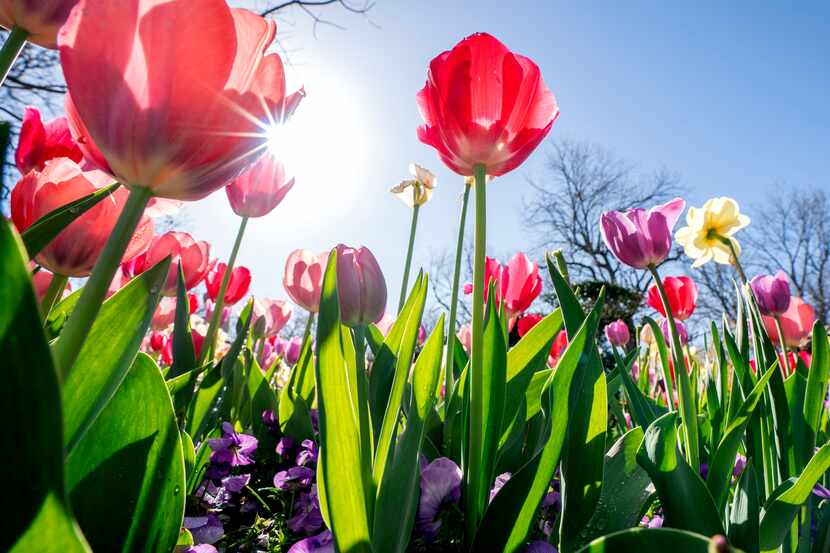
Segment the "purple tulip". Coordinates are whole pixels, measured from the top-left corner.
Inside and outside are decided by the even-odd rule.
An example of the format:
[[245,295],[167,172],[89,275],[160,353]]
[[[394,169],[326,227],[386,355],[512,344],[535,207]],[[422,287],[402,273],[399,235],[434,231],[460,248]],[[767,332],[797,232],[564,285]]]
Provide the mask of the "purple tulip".
[[387,290],[384,276],[374,256],[368,248],[352,248],[341,244],[336,247],[337,257],[337,283],[342,322],[349,326],[363,326],[377,321],[384,315],[387,298]]
[[628,326],[623,320],[617,320],[606,325],[604,330],[606,337],[611,344],[618,347],[624,347],[630,340],[630,332]]
[[[687,345],[689,339],[687,330],[685,326],[682,322],[675,320],[675,323],[678,335],[681,345]],[[668,321],[667,319],[663,319],[660,324],[662,334],[667,344],[671,345],[672,343]]]
[[640,208],[630,209],[624,212],[614,211],[604,212],[600,218],[602,236],[609,249],[621,262],[634,268],[643,269],[660,264],[669,254],[672,244],[672,231],[685,206],[685,201],[678,198],[663,205],[647,210]]
[[258,443],[256,437],[241,433],[237,433],[232,425],[228,422],[222,423],[223,438],[211,439],[207,442],[213,451],[210,458],[211,463],[228,465],[232,467],[252,464],[254,462],[251,456],[256,451]]
[[333,537],[330,531],[326,530],[319,534],[302,540],[293,545],[288,551],[288,553],[335,553]]
[[434,460],[421,470],[420,489],[421,493],[416,522],[416,527],[421,535],[429,542],[435,539],[441,527],[441,522],[438,516],[443,505],[459,501],[462,475],[460,468],[450,459],[442,457]]
[[786,312],[789,307],[791,299],[791,295],[789,279],[783,271],[780,271],[774,275],[759,275],[754,277],[750,282],[750,286],[756,298],[760,310],[763,315],[772,316],[778,316]]

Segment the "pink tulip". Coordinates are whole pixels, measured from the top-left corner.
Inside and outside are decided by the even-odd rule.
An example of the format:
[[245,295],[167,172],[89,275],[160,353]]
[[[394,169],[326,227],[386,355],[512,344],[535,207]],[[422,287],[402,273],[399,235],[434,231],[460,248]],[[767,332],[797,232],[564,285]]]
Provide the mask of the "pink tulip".
[[284,165],[269,153],[262,156],[259,161],[228,184],[225,188],[231,207],[236,214],[242,217],[261,217],[268,214],[279,204],[294,185],[294,179],[287,180]]
[[[224,303],[228,306],[234,305],[246,295],[249,289],[251,281],[251,274],[249,269],[243,266],[238,266],[233,269],[228,283],[224,299]],[[205,282],[207,291],[207,296],[215,302],[219,295],[221,284],[227,268],[226,264],[214,260],[205,278]]]
[[42,47],[53,49],[57,47],[57,39],[58,31],[65,22],[77,0],[0,0],[0,26],[10,29],[16,27],[23,29],[28,33],[27,40]]
[[[226,329],[232,313],[232,307],[224,305],[218,323],[220,328]],[[212,320],[216,303],[210,299],[205,299],[205,320]]]
[[611,344],[618,347],[624,347],[630,340],[630,332],[626,323],[621,320],[617,320],[606,325],[604,330],[606,337]]
[[[675,323],[678,336],[681,345],[687,345],[689,340],[688,332],[685,326],[681,321],[676,319]],[[660,323],[661,331],[666,344],[671,345],[672,341],[669,329],[668,319],[662,319]]]
[[786,312],[789,306],[791,299],[790,283],[786,273],[780,271],[775,275],[758,275],[751,280],[750,285],[757,300],[760,311],[763,315],[772,316],[780,315]]
[[289,340],[276,336],[275,339],[275,350],[277,354],[281,356],[288,365],[294,365],[299,358],[302,346],[302,339],[299,337],[294,337]]
[[[176,297],[168,296],[162,296],[151,321],[151,328],[158,331],[166,329],[175,322],[175,318],[177,306],[177,301]],[[198,309],[198,299],[196,294],[187,294],[188,300],[189,313],[192,314]]]
[[[48,213],[112,183],[107,175],[99,171],[84,171],[73,161],[67,158],[59,158],[46,162],[43,172],[33,171],[22,178],[12,191],[10,200],[12,220],[19,231],[23,232]],[[115,225],[128,196],[128,190],[120,188],[75,220],[44,248],[36,257],[37,262],[54,273],[71,277],[84,277],[89,275]],[[151,239],[153,231],[152,221],[144,215],[126,250],[123,260],[130,260],[146,249]]]
[[548,133],[559,114],[555,98],[543,81],[538,66],[530,59],[512,52],[492,35],[477,33],[464,39],[453,48],[431,60],[426,84],[417,96],[418,107],[425,122],[416,132],[420,141],[435,148],[446,165],[458,174],[472,177],[475,165],[484,164],[487,175],[500,176],[518,167],[533,151]]
[[155,237],[145,252],[136,258],[133,263],[133,270],[135,275],[142,273],[156,265],[168,256],[171,256],[171,263],[163,290],[164,295],[172,296],[176,294],[178,283],[178,268],[181,263],[184,276],[185,287],[188,291],[203,281],[208,271],[209,265],[210,244],[203,241],[196,242],[191,235],[185,232],[169,231],[163,235]]
[[291,115],[304,93],[300,92],[286,97],[283,64],[278,54],[265,54],[276,35],[276,24],[244,9],[231,9],[224,0],[200,0],[195,10],[193,0],[128,0],[114,1],[80,0],[60,33],[58,40],[63,70],[73,107],[67,110],[76,136],[89,151],[93,144],[114,176],[122,183],[151,189],[155,196],[184,200],[197,200],[220,188],[257,160],[264,150],[269,125]]
[[33,170],[42,171],[47,161],[57,158],[64,157],[79,163],[83,160],[83,155],[72,137],[65,117],[58,118],[44,125],[40,112],[36,108],[27,107],[24,113],[17,149],[15,155],[15,163],[20,173],[24,175]]
[[472,332],[470,324],[465,324],[460,327],[457,333],[457,336],[465,351],[468,353],[471,351],[472,337]]
[[[799,297],[793,296],[786,311],[780,315],[781,323],[783,328],[784,340],[787,346],[792,348],[797,347],[809,336],[816,319],[815,311],[811,305],[805,302]],[[780,344],[780,338],[776,326],[774,317],[764,315],[763,318],[764,325],[768,334],[775,344]]]
[[[698,287],[690,277],[684,276],[677,277],[671,276],[663,278],[663,284],[669,303],[670,308],[676,320],[684,321],[691,317],[695,310],[698,296]],[[665,309],[656,284],[654,284],[648,289],[647,298],[647,303],[665,317],[666,317]]]
[[362,326],[379,320],[384,314],[387,298],[387,290],[384,276],[374,256],[367,247],[354,248],[340,244],[336,247],[337,257],[337,283],[342,323],[351,326]]
[[312,313],[318,312],[323,279],[327,262],[327,257],[325,253],[317,255],[308,250],[298,249],[291,253],[286,262],[283,283],[286,292],[294,303]]
[[255,298],[253,304],[253,321],[255,325],[259,319],[264,317],[264,336],[274,336],[278,334],[291,318],[293,311],[290,305],[286,301],[263,298]]
[[640,208],[630,209],[624,212],[612,211],[604,212],[601,216],[601,230],[604,241],[613,254],[623,263],[635,268],[643,269],[660,264],[670,252],[672,244],[672,230],[685,207],[685,201],[678,198],[663,205],[647,210]]
[[[384,314],[379,321],[375,322],[375,326],[380,330],[384,337],[388,336],[396,320],[387,313]],[[419,326],[417,340],[420,345],[424,344],[426,340],[426,329],[423,324]]]
[[[529,260],[523,252],[517,252],[506,265],[502,266],[497,260],[486,257],[485,262],[485,303],[488,299],[490,284],[495,282],[496,302],[503,301],[509,319],[513,319],[528,309],[541,292],[542,283],[537,264]],[[467,283],[464,288],[464,292],[468,295],[472,293],[473,287],[472,283]]]

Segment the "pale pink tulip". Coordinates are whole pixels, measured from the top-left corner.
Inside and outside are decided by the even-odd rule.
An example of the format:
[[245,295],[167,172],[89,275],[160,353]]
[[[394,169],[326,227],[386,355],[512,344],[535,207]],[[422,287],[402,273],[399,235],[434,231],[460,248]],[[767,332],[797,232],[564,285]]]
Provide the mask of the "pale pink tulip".
[[383,316],[387,299],[387,291],[385,279],[376,259],[369,249],[365,247],[355,248],[340,244],[336,247],[337,257],[337,284],[341,319],[343,323],[349,326],[362,326],[377,321]]
[[287,259],[284,273],[283,284],[287,294],[296,304],[310,312],[315,313],[319,310],[319,305],[323,279],[327,262],[327,254],[323,253],[318,255],[309,250],[299,249],[292,252]]
[[264,336],[274,336],[278,334],[291,318],[293,310],[289,304],[284,301],[265,298],[255,298],[253,304],[253,317],[254,325],[260,318],[264,318]]
[[294,185],[294,178],[287,179],[284,165],[269,153],[262,156],[259,161],[228,184],[225,188],[231,207],[236,214],[242,217],[261,217],[268,214],[279,204]]
[[185,287],[188,291],[203,281],[208,271],[209,265],[210,244],[203,241],[196,242],[191,235],[185,232],[169,231],[163,235],[155,237],[145,252],[135,258],[132,267],[135,275],[142,273],[159,263],[168,256],[171,256],[171,263],[162,293],[171,296],[175,295],[177,289],[179,264],[181,264],[184,275]]

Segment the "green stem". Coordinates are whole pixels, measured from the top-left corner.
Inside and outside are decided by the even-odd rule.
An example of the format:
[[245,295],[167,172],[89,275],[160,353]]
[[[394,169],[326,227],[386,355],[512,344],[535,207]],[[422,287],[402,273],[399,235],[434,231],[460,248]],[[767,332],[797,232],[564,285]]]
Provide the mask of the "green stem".
[[28,32],[21,28],[17,27],[13,27],[9,33],[4,44],[0,50],[0,87],[3,84],[11,68],[25,45],[28,36]]
[[471,186],[465,184],[457,240],[450,306],[448,326],[445,368],[445,387],[444,391],[445,413],[448,408],[454,385],[454,359],[455,337],[457,318],[457,306],[460,287],[460,279],[464,239],[464,234]]
[[406,297],[408,282],[413,254],[420,205],[417,204],[413,206],[410,233],[402,283],[399,301],[398,312],[400,313],[404,305]]
[[696,411],[689,378],[686,369],[685,359],[676,324],[666,292],[656,267],[652,264],[649,268],[664,307],[670,333],[672,357],[675,369],[675,378],[678,383],[679,408],[683,425],[683,438],[687,461],[696,473],[699,468],[698,436]]
[[475,166],[475,231],[472,312],[472,341],[469,379],[470,385],[469,416],[469,433],[468,464],[469,470],[466,475],[469,480],[465,496],[465,518],[467,539],[471,541],[478,526],[481,511],[485,503],[488,491],[481,481],[482,464],[484,411],[483,398],[483,337],[485,274],[486,228],[486,168],[480,164]]
[[131,188],[126,203],[113,230],[102,251],[74,309],[63,329],[54,349],[54,356],[60,374],[64,380],[76,359],[105,298],[107,291],[118,268],[128,245],[151,197],[151,189],[143,187]]
[[780,316],[776,314],[775,319],[776,330],[778,334],[781,347],[783,352],[784,364],[780,369],[781,370],[785,369],[784,379],[793,372],[793,371],[788,354],[788,350],[784,335],[782,322]]
[[315,316],[315,312],[309,312],[303,336],[303,340],[301,345],[305,344],[311,334],[311,331],[313,327]]
[[48,288],[41,304],[42,322],[45,323],[48,318],[49,314],[57,301],[63,293],[69,280],[67,276],[57,274],[53,274]]
[[729,248],[731,254],[733,266],[735,267],[743,284],[747,284],[748,280],[745,272],[740,262],[733,240],[727,237],[718,235],[717,237],[719,241],[724,244]]
[[228,286],[245,231],[248,221],[248,217],[242,217],[233,248],[225,269],[219,291],[214,305],[211,319],[206,336],[200,361],[200,365],[204,364],[206,360],[212,358],[215,348],[215,340],[216,334],[221,323],[222,312],[224,307],[224,300]]

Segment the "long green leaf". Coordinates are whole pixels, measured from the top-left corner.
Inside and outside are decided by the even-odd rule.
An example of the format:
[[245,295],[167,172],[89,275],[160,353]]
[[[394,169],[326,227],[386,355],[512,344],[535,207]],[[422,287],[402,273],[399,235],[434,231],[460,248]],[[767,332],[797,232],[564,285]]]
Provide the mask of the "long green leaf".
[[[167,378],[173,378],[198,367],[192,337],[190,323],[190,310],[183,270],[179,262],[177,273],[177,286],[175,320],[173,334],[173,363],[168,372]],[[207,343],[202,347],[208,347]]]
[[649,474],[659,496],[664,512],[666,526],[700,533],[708,536],[725,533],[713,499],[700,476],[690,468],[677,449],[677,430],[676,425],[677,413],[669,413],[657,419],[647,430],[637,456],[638,462]]
[[0,394],[0,414],[4,423],[4,437],[7,441],[7,453],[0,462],[6,481],[4,487],[4,501],[3,530],[0,534],[0,550],[21,553],[35,551],[79,553],[89,551],[72,517],[65,498],[63,467],[63,443],[59,385],[48,344],[41,328],[38,306],[32,288],[23,246],[8,222],[0,221],[0,340],[0,357],[3,361],[4,382]]
[[757,475],[750,458],[738,481],[730,510],[729,541],[749,553],[759,553],[759,525],[760,511]]
[[828,379],[830,375],[830,343],[825,329],[821,321],[816,321],[812,335],[812,358],[807,381],[807,387],[803,407],[803,414],[807,429],[807,434],[804,438],[809,452],[817,445],[817,437],[820,431],[821,416],[828,387]]
[[321,503],[324,507],[338,550],[351,553],[371,552],[370,538],[371,516],[371,474],[364,465],[364,456],[360,448],[370,446],[362,442],[359,424],[357,380],[357,368],[346,359],[341,328],[336,272],[337,256],[333,251],[329,257],[322,290],[317,337],[316,387],[319,411],[321,465],[318,469],[318,489],[322,490]]
[[185,498],[185,470],[182,446],[171,399],[159,368],[150,357],[141,353],[136,359],[123,382],[104,410],[66,459],[67,483],[74,512],[94,551],[120,551],[124,552],[171,551],[176,543],[184,514]]
[[665,528],[657,529],[634,528],[602,537],[581,549],[577,553],[664,553],[668,551],[675,553],[708,553],[710,540],[699,534],[686,531]]
[[104,302],[83,346],[62,387],[65,449],[70,453],[93,423],[120,386],[135,358],[157,305],[161,287],[167,274],[170,261],[168,257],[154,267],[135,278]]
[[377,505],[372,536],[373,549],[378,552],[401,553],[407,551],[418,506],[419,494],[418,466],[420,451],[425,437],[425,424],[436,402],[435,390],[439,381],[442,360],[444,319],[442,315],[416,362],[412,378],[412,393],[405,430],[401,437],[389,468],[384,473],[381,485],[378,489]]
[[32,259],[62,231],[80,216],[106,198],[120,186],[117,182],[84,197],[69,203],[45,215],[28,228],[22,235],[23,240],[30,259]]

